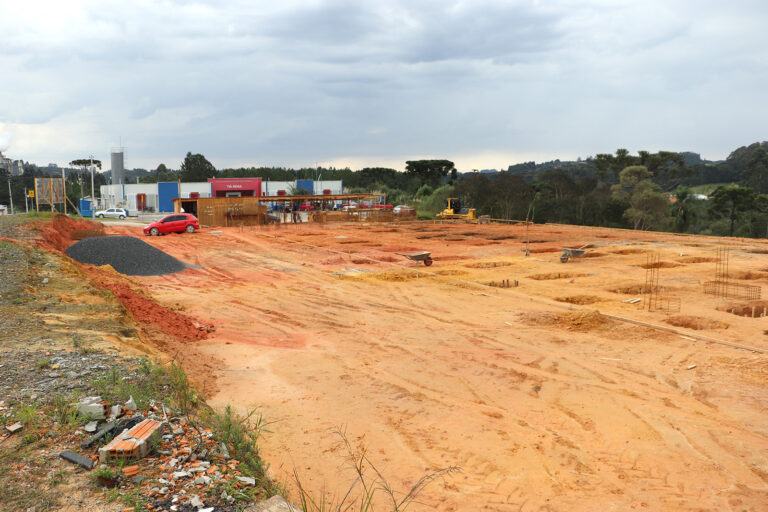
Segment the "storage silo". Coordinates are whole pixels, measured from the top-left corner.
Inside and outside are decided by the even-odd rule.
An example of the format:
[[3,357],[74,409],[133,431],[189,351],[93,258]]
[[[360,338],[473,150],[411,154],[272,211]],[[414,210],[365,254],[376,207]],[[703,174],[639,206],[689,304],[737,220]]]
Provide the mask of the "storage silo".
[[124,173],[124,147],[111,148],[111,162],[112,184],[125,184]]

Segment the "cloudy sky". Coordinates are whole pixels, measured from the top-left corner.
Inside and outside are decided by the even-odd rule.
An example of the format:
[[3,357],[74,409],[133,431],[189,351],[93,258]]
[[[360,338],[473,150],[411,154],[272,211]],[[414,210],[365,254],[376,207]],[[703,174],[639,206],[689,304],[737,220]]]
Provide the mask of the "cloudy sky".
[[359,167],[381,165],[402,169],[406,159],[449,158],[462,170],[497,168],[525,160],[574,159],[617,149],[692,150],[709,159],[723,159],[733,148],[768,138],[768,8],[767,0],[590,0],[492,1],[406,0],[158,1],[0,0],[0,146],[10,158],[60,164],[92,154],[108,163],[110,146],[126,145],[126,167],[155,168],[160,162],[177,169],[187,151],[202,153],[218,168],[258,165],[304,166],[327,165]]

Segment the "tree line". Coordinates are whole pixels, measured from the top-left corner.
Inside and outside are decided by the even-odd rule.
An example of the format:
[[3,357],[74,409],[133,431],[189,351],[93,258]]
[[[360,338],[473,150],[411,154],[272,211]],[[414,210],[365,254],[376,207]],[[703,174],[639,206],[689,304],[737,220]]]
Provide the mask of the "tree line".
[[[391,204],[409,204],[417,206],[421,217],[430,217],[444,208],[446,197],[459,197],[466,205],[476,208],[478,214],[499,218],[635,229],[752,237],[768,237],[768,142],[761,142],[738,148],[722,162],[709,162],[692,153],[638,151],[635,155],[624,149],[570,162],[553,161],[540,164],[528,162],[511,166],[505,171],[459,173],[450,159],[406,161],[406,172],[379,166],[361,169],[260,167],[217,169],[201,154],[188,152],[177,171],[160,164],[154,171],[143,171],[139,177],[141,183],[164,181],[200,182],[212,178],[260,177],[266,180],[287,181],[302,179],[343,181],[346,192],[383,192]],[[68,194],[73,201],[90,192],[90,175],[85,170],[68,173],[67,182]],[[34,177],[46,174],[32,165],[25,167],[23,176],[12,180],[17,207],[22,201],[23,187],[32,188]],[[96,189],[107,182],[103,173],[96,173]],[[706,200],[695,190],[711,183]],[[7,194],[0,193],[0,203],[7,202]],[[70,164],[85,169],[81,160]]]

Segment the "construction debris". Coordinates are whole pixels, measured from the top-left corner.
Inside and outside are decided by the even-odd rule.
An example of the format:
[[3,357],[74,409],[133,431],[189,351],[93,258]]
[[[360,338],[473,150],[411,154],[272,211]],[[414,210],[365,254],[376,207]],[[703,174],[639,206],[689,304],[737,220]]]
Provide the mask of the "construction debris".
[[106,402],[104,402],[100,396],[84,397],[77,405],[77,411],[85,417],[93,419],[104,419],[106,416]]
[[150,419],[146,419],[132,428],[117,435],[117,437],[104,447],[99,449],[99,458],[103,463],[113,458],[141,458],[149,454],[152,442],[159,442],[162,432],[162,423]]
[[112,433],[116,426],[116,422],[110,422],[103,427],[95,434],[81,444],[81,448],[88,448],[94,444],[94,443],[102,438],[106,435]]
[[135,401],[132,395],[131,395],[128,401],[124,404],[123,408],[130,411],[135,411],[137,410],[137,406]]
[[6,430],[11,434],[12,434],[23,428],[23,426],[21,422],[17,422],[13,424],[12,425],[6,426]]
[[84,467],[89,470],[93,469],[94,461],[90,459],[71,451],[67,450],[60,453],[61,458],[68,461],[79,465]]

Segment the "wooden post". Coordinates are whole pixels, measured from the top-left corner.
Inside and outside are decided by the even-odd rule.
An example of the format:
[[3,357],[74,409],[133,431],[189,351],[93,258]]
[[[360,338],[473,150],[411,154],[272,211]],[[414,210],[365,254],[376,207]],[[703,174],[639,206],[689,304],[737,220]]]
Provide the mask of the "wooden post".
[[39,213],[39,195],[37,187],[38,179],[34,178],[35,202],[35,207],[36,213],[40,214]]
[[[66,185],[65,178],[62,177],[62,189],[64,197],[63,203],[64,205],[64,214],[67,215],[67,204],[66,189]],[[62,174],[64,174],[64,172],[62,169]]]

